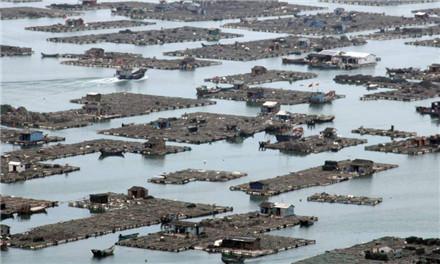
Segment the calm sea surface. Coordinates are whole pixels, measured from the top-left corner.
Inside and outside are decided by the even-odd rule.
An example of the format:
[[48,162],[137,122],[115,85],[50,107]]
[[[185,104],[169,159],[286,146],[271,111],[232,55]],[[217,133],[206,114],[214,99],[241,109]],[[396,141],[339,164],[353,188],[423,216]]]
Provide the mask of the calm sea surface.
[[[283,154],[276,151],[258,152],[258,141],[275,138],[263,133],[259,133],[241,143],[233,144],[224,141],[208,144],[191,146],[193,151],[167,156],[160,159],[150,159],[130,153],[124,158],[111,157],[100,161],[97,154],[56,160],[52,162],[81,166],[80,171],[66,175],[60,175],[14,184],[1,184],[1,194],[61,201],[59,207],[49,209],[47,214],[32,216],[30,220],[10,219],[1,222],[11,226],[13,233],[25,231],[37,226],[91,215],[87,210],[67,207],[67,203],[98,192],[124,192],[133,185],[146,186],[155,197],[233,206],[235,213],[257,210],[259,201],[253,201],[245,193],[228,191],[230,186],[254,180],[267,178],[320,165],[326,160],[362,158],[383,162],[398,164],[399,168],[380,173],[373,176],[324,187],[309,188],[273,197],[268,200],[295,204],[297,214],[318,216],[319,221],[309,228],[291,228],[274,232],[278,235],[315,239],[317,244],[249,261],[249,263],[289,263],[333,249],[348,246],[383,236],[416,236],[431,237],[440,235],[439,153],[413,157],[403,155],[364,151],[364,145],[344,149],[336,153],[313,154],[304,157]],[[101,47],[107,50],[140,53],[146,56],[163,57],[162,52],[200,46],[200,42],[193,42],[140,47],[107,43],[87,45],[56,44],[45,41],[47,37],[110,32],[118,30],[105,30],[55,34],[25,31],[24,26],[63,23],[63,19],[22,19],[1,22],[1,44],[33,47],[34,55],[30,57],[1,58],[1,102],[35,111],[53,111],[81,107],[68,102],[89,92],[126,92],[195,98],[195,88],[203,83],[204,78],[215,76],[248,72],[256,64],[272,69],[307,71],[307,67],[281,64],[281,57],[248,62],[233,62],[223,61],[222,65],[197,69],[193,72],[149,70],[147,80],[128,82],[115,81],[113,69],[100,69],[60,65],[56,59],[40,59],[40,52],[57,53],[80,53],[92,47]],[[312,82],[319,82],[321,91],[334,90],[347,97],[320,108],[311,108],[307,105],[286,106],[282,109],[294,112],[328,114],[337,116],[332,126],[336,127],[340,135],[366,138],[369,145],[389,141],[384,137],[351,135],[351,130],[360,126],[379,128],[387,128],[392,124],[399,130],[415,131],[421,135],[439,134],[439,121],[415,112],[415,105],[427,105],[436,99],[408,103],[389,101],[359,101],[360,96],[368,92],[362,87],[335,84],[332,80],[335,75],[345,72],[312,70],[320,76]],[[404,45],[405,40],[381,41],[371,41],[365,46],[343,48],[346,50],[371,52],[382,58],[377,66],[349,72],[384,76],[386,67],[425,67],[440,60],[438,49]],[[89,249],[107,247],[116,241],[117,233],[35,251],[12,249],[1,253],[1,263],[95,263]],[[144,123],[162,117],[179,116],[183,113],[201,111],[252,116],[259,112],[259,108],[247,106],[244,102],[219,101],[213,106],[155,113],[150,115],[119,119],[83,128],[68,129],[49,133],[66,137],[66,144],[103,137],[95,131],[119,126],[124,122]],[[211,255],[201,251],[186,251],[179,254],[122,247],[116,247],[115,256],[103,259],[100,263],[162,263],[221,263],[220,254]],[[164,172],[169,172],[186,168],[235,170],[247,172],[250,176],[224,183],[192,183],[182,186],[166,186],[147,183],[147,179]],[[312,203],[305,202],[308,195],[323,192],[383,197],[383,203],[375,207]],[[380,12],[389,14],[410,16],[413,9],[435,7],[438,3],[389,7],[373,7],[343,6],[349,10]],[[135,29],[154,29],[187,25],[203,27],[217,27],[226,22],[195,22],[189,23],[154,21],[158,24]],[[220,41],[224,43],[270,38],[283,35],[224,29],[224,31],[245,34],[242,38]],[[109,10],[87,11],[83,16],[86,21],[115,20],[123,17],[111,16]],[[292,83],[272,83],[263,86],[304,91],[311,80]],[[45,6],[55,1],[44,1],[39,3],[23,4],[0,3],[0,7],[17,6]],[[288,2],[327,6],[331,11],[336,5],[319,3],[315,0],[288,1]],[[159,230],[158,225],[124,232],[139,232],[145,234]],[[312,129],[304,129],[307,135],[316,134],[328,125],[320,125]],[[18,148],[3,143],[1,153]]]

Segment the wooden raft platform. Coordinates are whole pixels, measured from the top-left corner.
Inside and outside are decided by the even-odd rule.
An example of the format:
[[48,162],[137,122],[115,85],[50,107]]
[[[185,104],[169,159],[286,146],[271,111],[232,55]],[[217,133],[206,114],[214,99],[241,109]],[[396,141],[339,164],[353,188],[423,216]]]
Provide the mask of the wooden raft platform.
[[45,208],[58,206],[58,202],[54,201],[40,200],[20,197],[8,196],[0,195],[0,200],[2,205],[1,214],[1,218],[2,220],[6,218],[13,217],[15,213],[24,214],[28,215],[33,213],[32,208],[39,207]]
[[359,244],[346,248],[332,250],[322,254],[296,262],[294,264],[314,264],[318,263],[341,264],[364,263],[388,263],[392,264],[407,263],[436,263],[440,257],[438,249],[440,245],[440,239],[436,238],[424,238],[412,236],[412,237],[403,238],[395,237],[384,237],[370,241],[370,242]]
[[83,104],[82,108],[69,110],[45,113],[29,111],[23,107],[15,108],[9,105],[2,105],[1,120],[1,124],[12,127],[19,127],[49,129],[53,130],[70,128],[87,126],[93,123],[118,118],[141,115],[145,115],[154,112],[179,109],[212,105],[216,103],[215,101],[196,99],[138,94],[121,92],[107,94],[91,93],[79,99],[74,99],[70,101],[73,103]]
[[317,74],[313,73],[303,72],[288,71],[278,70],[269,70],[262,66],[255,66],[252,70],[252,72],[242,74],[238,74],[226,76],[218,76],[210,78],[205,79],[206,82],[221,83],[233,84],[237,82],[241,82],[247,85],[252,85],[265,83],[286,81],[291,82],[302,80],[309,79],[317,77]]
[[293,172],[286,175],[276,177],[243,184],[230,187],[231,191],[243,191],[250,195],[261,196],[273,196],[283,193],[316,186],[323,186],[337,183],[364,176],[368,176],[373,174],[379,172],[398,167],[397,165],[390,164],[376,163],[366,160],[361,160],[357,160],[327,161],[324,165],[296,172]]
[[[135,31],[127,30],[111,33],[96,34],[48,38],[47,40],[51,42],[60,43],[82,44],[101,43],[103,42],[131,44],[140,46],[149,45],[155,45],[169,43],[192,42],[196,41],[209,40],[215,37],[211,34],[209,29],[185,26],[183,27],[162,29],[158,30]],[[240,37],[243,35],[221,32],[215,36],[216,40],[224,38],[231,38]]]
[[355,146],[361,144],[367,143],[367,140],[363,139],[350,138],[340,137],[336,134],[336,130],[329,127],[321,131],[319,135],[315,135],[297,139],[295,140],[284,141],[272,143],[264,143],[263,149],[276,149],[285,152],[295,154],[300,154],[305,155],[313,153],[319,153],[323,152],[330,151],[336,152],[346,147]]
[[59,23],[57,24],[42,26],[37,26],[25,27],[25,30],[37,31],[46,32],[56,33],[67,32],[72,32],[92,30],[98,30],[116,28],[138,27],[143,26],[152,25],[156,23],[151,22],[147,22],[127,20],[114,20],[112,21],[104,21],[88,22],[84,22],[84,24],[75,26],[71,26]]
[[433,135],[425,137],[417,137],[411,138],[404,140],[396,141],[374,145],[368,146],[365,147],[365,150],[382,152],[389,153],[394,153],[410,155],[423,155],[423,154],[440,152],[440,134],[435,134],[437,135]]
[[[263,233],[295,226],[307,222],[309,225],[318,220],[315,216],[299,216],[295,215],[279,217],[261,214],[257,212],[251,212],[249,213],[230,215],[222,218],[201,220],[201,222],[172,222],[164,227],[168,230],[122,241],[116,244],[123,246],[174,252],[180,252],[191,249],[197,249],[215,253],[229,251],[233,251],[247,257],[258,257],[275,253],[285,250],[316,243],[312,240],[263,235]],[[214,245],[216,241],[234,237],[245,237],[248,239],[260,239],[260,248],[252,250],[240,250]],[[183,234],[177,233],[172,230],[173,226],[198,226],[202,233],[198,235],[194,234]]]
[[170,141],[181,142],[195,144],[202,144],[227,139],[227,140],[239,137],[246,137],[258,132],[264,131],[267,126],[264,121],[268,120],[264,117],[252,117],[200,112],[185,114],[179,118],[163,118],[146,124],[132,125],[100,131],[98,132],[107,135],[120,136],[141,139],[146,139],[157,136],[162,136],[165,140]]
[[43,139],[35,142],[36,141],[25,141],[21,139],[20,140],[20,135],[25,132],[26,133],[32,131],[24,130],[19,130],[13,129],[1,128],[1,132],[0,137],[1,142],[11,144],[24,146],[39,145],[55,142],[63,141],[66,139],[63,137],[45,135]]
[[201,58],[237,61],[248,61],[257,60],[265,58],[271,58],[306,52],[310,52],[319,47],[319,49],[331,49],[356,45],[362,45],[366,43],[363,39],[355,38],[341,38],[333,37],[311,38],[305,38],[297,36],[288,36],[280,38],[261,40],[242,42],[237,42],[233,44],[223,44],[209,45],[204,47],[166,52],[163,54],[170,56],[191,56]]
[[[377,29],[419,25],[423,25],[437,20],[433,18],[428,18],[425,20],[412,17],[393,16],[377,13],[367,12],[349,11],[339,8],[336,11],[323,13],[311,14],[298,17],[287,17],[259,20],[246,20],[225,24],[224,27],[231,28],[245,29],[254,31],[280,33],[286,33],[294,35],[334,35],[365,31]],[[309,21],[320,21],[324,26],[320,26]],[[345,18],[343,22],[343,27],[339,26],[341,17]]]
[[[231,207],[225,207],[205,204],[176,201],[151,197],[135,199],[124,208],[111,210],[85,218],[78,219],[41,226],[32,229],[28,232],[13,234],[10,241],[12,247],[27,249],[38,249],[103,235],[119,231],[157,224],[161,222],[161,218],[173,214],[177,216],[181,219],[212,215],[229,211],[233,211]],[[126,196],[126,200],[131,199]]]
[[232,172],[225,171],[211,170],[191,169],[187,169],[174,172],[162,174],[162,175],[149,179],[148,182],[160,184],[186,184],[190,182],[197,181],[221,182],[225,182],[230,180],[237,179],[246,176],[248,174],[236,171]]
[[361,126],[357,129],[352,130],[351,132],[354,133],[362,135],[363,135],[384,136],[394,138],[402,138],[413,137],[417,135],[417,133],[415,132],[410,132],[404,131],[394,130],[394,127],[392,125],[391,129],[383,129],[365,128]]
[[307,201],[317,202],[328,203],[351,204],[356,205],[362,205],[375,206],[380,203],[381,203],[383,199],[381,198],[372,198],[363,196],[343,195],[329,194],[324,192],[322,193],[316,193],[308,197],[307,196]]
[[[8,152],[1,156],[1,174],[0,182],[5,183],[11,183],[19,181],[24,181],[37,178],[79,170],[79,168],[68,165],[63,165],[41,163],[41,161],[54,160],[62,158],[91,154],[105,150],[112,152],[124,152],[140,154],[147,156],[161,156],[169,154],[182,152],[191,150],[191,148],[183,146],[172,146],[166,145],[162,139],[152,138],[145,142],[133,142],[117,140],[100,139],[85,141],[79,143],[69,144],[61,144],[40,148],[36,148],[24,149]],[[23,171],[8,171],[8,164],[12,161],[19,162],[24,165],[26,164],[30,167]]]

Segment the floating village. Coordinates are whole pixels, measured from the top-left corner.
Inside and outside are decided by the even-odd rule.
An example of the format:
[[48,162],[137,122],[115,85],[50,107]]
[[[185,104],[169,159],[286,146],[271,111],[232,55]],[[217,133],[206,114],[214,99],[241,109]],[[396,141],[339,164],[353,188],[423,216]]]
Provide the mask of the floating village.
[[440,264],[440,29],[440,0],[146,0],[142,1],[60,0],[1,0],[0,5],[1,32],[0,173],[0,263],[227,263],[370,264],[401,263]]

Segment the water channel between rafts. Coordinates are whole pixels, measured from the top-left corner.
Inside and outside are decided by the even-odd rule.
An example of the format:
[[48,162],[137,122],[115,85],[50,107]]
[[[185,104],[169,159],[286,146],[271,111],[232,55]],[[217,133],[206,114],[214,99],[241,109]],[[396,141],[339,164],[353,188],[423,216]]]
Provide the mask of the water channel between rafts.
[[[387,235],[436,237],[440,234],[439,197],[440,154],[432,154],[412,157],[404,155],[364,151],[364,145],[346,148],[336,153],[312,154],[304,157],[283,154],[277,151],[258,152],[258,141],[275,137],[260,133],[239,143],[233,144],[224,141],[192,146],[192,151],[168,156],[161,159],[150,159],[129,153],[125,158],[111,157],[100,161],[97,154],[55,160],[55,163],[77,165],[81,167],[80,171],[66,175],[60,175],[14,184],[1,184],[1,194],[61,201],[59,207],[49,209],[47,214],[33,215],[30,220],[9,219],[1,222],[11,226],[13,233],[25,231],[36,226],[89,216],[88,210],[68,208],[67,202],[100,192],[124,192],[132,185],[145,185],[153,196],[180,200],[234,206],[234,213],[257,210],[259,201],[252,200],[245,193],[229,191],[229,186],[254,180],[272,177],[319,165],[329,159],[367,158],[375,161],[399,164],[399,168],[380,173],[368,178],[362,178],[329,186],[304,189],[273,197],[269,200],[295,204],[296,214],[318,216],[319,221],[309,228],[291,228],[273,233],[316,240],[316,244],[249,261],[249,263],[290,263],[331,249],[344,247]],[[276,58],[245,62],[232,62],[224,61],[222,65],[197,69],[193,72],[149,70],[147,80],[123,82],[113,79],[114,70],[60,65],[56,59],[40,59],[40,52],[80,53],[92,47],[101,47],[107,50],[141,53],[145,56],[163,57],[161,52],[200,46],[200,42],[193,42],[140,47],[107,43],[80,45],[49,43],[45,39],[53,35],[62,36],[118,31],[114,29],[54,34],[23,30],[28,26],[62,23],[63,19],[22,19],[1,22],[2,44],[32,47],[35,54],[31,57],[2,58],[1,104],[6,103],[36,111],[53,111],[80,107],[68,101],[91,92],[110,93],[115,91],[195,98],[195,89],[208,77],[247,72],[256,64],[272,69],[307,71],[307,67],[281,64],[281,58]],[[337,116],[332,125],[340,135],[365,138],[372,144],[389,141],[388,138],[350,134],[351,130],[360,126],[379,128],[386,128],[392,124],[399,130],[414,131],[423,136],[439,132],[439,121],[415,113],[415,105],[429,105],[434,99],[408,103],[389,101],[360,101],[358,97],[368,92],[362,87],[335,84],[332,80],[335,75],[345,72],[313,70],[320,75],[317,79],[291,83],[272,83],[263,86],[300,90],[311,90],[306,86],[312,82],[319,82],[319,89],[325,91],[333,89],[347,97],[320,108],[312,108],[307,105],[285,106],[281,108],[293,112],[331,114]],[[383,76],[386,67],[425,67],[439,59],[438,49],[404,45],[405,40],[386,41],[370,41],[367,45],[343,48],[346,50],[370,52],[382,58],[377,66],[349,72]],[[107,247],[116,241],[118,233],[34,251],[11,249],[1,253],[1,263],[94,263],[89,249]],[[68,143],[103,137],[95,131],[119,126],[124,122],[144,123],[162,117],[179,116],[186,112],[204,111],[230,114],[257,115],[259,108],[246,106],[244,102],[219,101],[213,106],[154,113],[149,115],[119,119],[86,127],[51,132],[52,134],[66,137]],[[220,255],[192,250],[180,253],[173,253],[121,247],[117,247],[114,256],[98,261],[102,263],[165,263],[221,263]],[[247,171],[249,176],[224,183],[190,183],[186,185],[169,186],[147,183],[147,179],[159,174],[188,168]],[[324,191],[337,194],[350,194],[384,198],[383,203],[375,207],[315,203],[305,202],[308,195]],[[365,7],[342,5],[348,10],[383,12],[394,15],[411,15],[410,10],[435,7],[438,3],[382,7]],[[156,21],[156,25],[141,27],[134,30],[188,25],[204,27],[217,27],[225,22],[195,22],[189,23]],[[283,35],[239,30],[223,29],[227,32],[236,32],[246,35],[242,38],[222,40],[221,43],[269,38]],[[123,18],[111,15],[109,10],[87,11],[83,16],[86,21],[110,20]],[[55,1],[45,1],[38,3],[17,4],[1,3],[1,7],[16,6],[45,6]],[[158,225],[124,232],[139,232],[143,234],[158,231]],[[288,2],[326,6],[333,9],[336,5],[303,0]],[[306,135],[316,134],[328,125],[324,124],[305,131]],[[2,143],[2,153],[17,148]]]

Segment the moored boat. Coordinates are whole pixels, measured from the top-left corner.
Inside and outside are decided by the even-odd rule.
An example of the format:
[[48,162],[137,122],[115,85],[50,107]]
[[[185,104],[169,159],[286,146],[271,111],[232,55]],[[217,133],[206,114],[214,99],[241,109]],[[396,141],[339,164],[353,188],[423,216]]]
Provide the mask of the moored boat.
[[313,120],[317,123],[332,122],[334,120],[335,116],[333,115],[319,115]]
[[125,127],[134,125],[136,123],[123,123],[122,122],[121,127]]
[[32,207],[29,205],[24,205],[17,211],[18,215],[23,216],[29,215],[37,213],[46,213],[46,208],[48,207],[43,205],[41,206],[36,206]]
[[117,156],[124,157],[124,152],[126,152],[122,149],[105,148],[101,148],[100,150],[101,154],[100,157],[101,159],[110,156]]
[[32,207],[30,208],[30,212],[31,214],[38,213],[45,213],[46,211],[46,206],[34,206],[36,207]]
[[235,254],[231,252],[232,253],[222,253],[222,255],[221,260],[226,264],[237,264],[244,263],[244,259],[246,259],[242,256],[237,254]]
[[432,102],[431,107],[418,106],[416,107],[416,111],[421,114],[426,114],[430,115],[434,117],[440,117],[440,101],[436,101],[438,102]]
[[203,85],[201,86],[196,88],[197,96],[205,96],[205,95],[217,93],[221,91],[219,88],[209,88],[205,85]]
[[308,63],[304,58],[296,58],[284,57],[286,58],[282,58],[282,63],[285,64],[297,64],[304,65]]
[[114,245],[109,248],[101,250],[99,249],[91,249],[91,251],[93,255],[93,257],[97,258],[101,258],[109,256],[114,254],[115,245],[114,247]]
[[205,85],[203,85],[199,87],[196,88],[197,94],[198,96],[202,96],[210,94],[214,94],[222,91],[226,91],[230,90],[235,89],[234,85],[219,83],[218,83],[214,86],[216,87],[209,87]]
[[146,68],[140,68],[135,70],[132,68],[122,68],[117,70],[115,76],[120,80],[136,80],[140,79],[144,77],[147,70]]
[[48,54],[41,52],[42,59],[43,58],[56,58],[60,57],[60,54],[59,53],[49,54]]
[[379,85],[377,84],[370,84],[367,86],[367,90],[377,90],[379,87]]
[[216,42],[214,43],[201,43],[202,48],[203,47],[216,46],[220,45],[220,44]]
[[307,219],[303,220],[300,220],[300,226],[303,227],[308,227],[314,224],[314,221]]
[[119,234],[118,241],[120,241],[124,240],[138,237],[139,233],[132,233],[134,234],[129,234],[125,235]]

